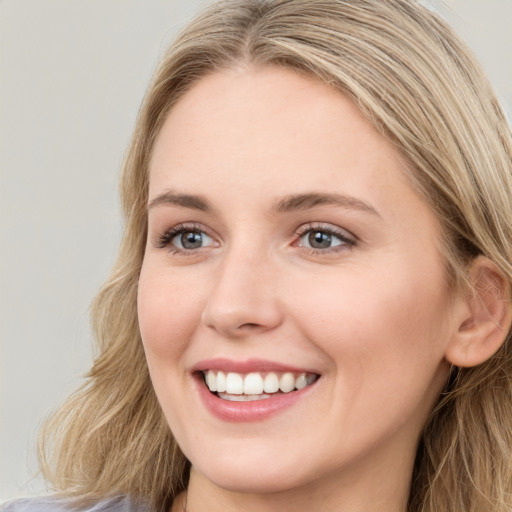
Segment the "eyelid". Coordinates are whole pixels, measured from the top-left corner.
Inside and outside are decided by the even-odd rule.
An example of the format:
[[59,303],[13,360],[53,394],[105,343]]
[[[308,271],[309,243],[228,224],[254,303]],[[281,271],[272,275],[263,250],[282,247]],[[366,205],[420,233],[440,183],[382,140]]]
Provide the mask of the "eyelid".
[[[300,247],[306,251],[316,254],[323,254],[334,253],[346,250],[355,245],[358,241],[357,237],[345,229],[329,223],[315,222],[308,222],[298,227],[295,232],[295,238],[291,246]],[[218,237],[205,226],[196,222],[184,222],[175,225],[156,235],[153,244],[155,248],[160,249],[168,248],[169,252],[186,255],[191,255],[203,250],[219,246]],[[177,247],[172,244],[172,239],[185,232],[192,232],[203,233],[209,238],[213,240],[213,244],[192,249],[188,249]],[[300,241],[307,233],[313,231],[321,231],[327,233],[332,236],[338,238],[342,243],[326,248],[322,249],[300,245]]]
[[[295,246],[301,247],[309,252],[316,254],[323,254],[343,251],[355,245],[358,241],[357,237],[345,229],[339,227],[329,223],[313,222],[312,222],[301,225],[296,231],[296,239],[293,244]],[[298,245],[300,241],[310,231],[322,231],[336,237],[344,243],[324,249],[320,249]]]
[[204,233],[208,238],[212,239],[215,243],[213,246],[218,245],[217,237],[209,229],[202,225],[195,222],[182,222],[167,229],[161,233],[157,234],[153,242],[154,248],[161,249],[167,248],[171,253],[188,254],[192,254],[202,249],[206,249],[212,246],[200,247],[196,249],[184,249],[172,245],[172,240],[179,235],[185,232],[189,232]]

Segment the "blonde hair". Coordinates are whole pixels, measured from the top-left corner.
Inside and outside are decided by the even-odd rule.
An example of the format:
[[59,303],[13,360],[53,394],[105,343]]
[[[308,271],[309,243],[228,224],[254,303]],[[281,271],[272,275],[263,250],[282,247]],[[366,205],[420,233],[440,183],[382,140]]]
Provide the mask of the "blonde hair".
[[[190,87],[208,73],[250,62],[288,67],[328,83],[352,100],[366,117],[404,154],[410,164],[411,178],[436,213],[444,229],[447,278],[453,288],[464,287],[467,263],[479,253],[493,260],[507,281],[509,296],[512,279],[512,146],[510,129],[485,76],[465,46],[435,14],[411,0],[224,0],[210,7],[184,30],[158,67],[142,107],[126,159],[121,184],[121,194],[126,226],[115,269],[94,302],[92,313],[99,354],[85,384],[46,425],[41,446],[42,471],[59,492],[92,500],[122,492],[151,503],[159,512],[167,509],[178,492],[186,487],[189,464],[180,451],[164,419],[151,385],[139,334],[136,305],[137,284],[145,247],[148,168],[153,143],[170,109]],[[508,512],[512,507],[512,348],[510,331],[504,345],[490,360],[477,367],[455,371],[421,438],[414,470],[409,508],[410,512],[469,511]]]

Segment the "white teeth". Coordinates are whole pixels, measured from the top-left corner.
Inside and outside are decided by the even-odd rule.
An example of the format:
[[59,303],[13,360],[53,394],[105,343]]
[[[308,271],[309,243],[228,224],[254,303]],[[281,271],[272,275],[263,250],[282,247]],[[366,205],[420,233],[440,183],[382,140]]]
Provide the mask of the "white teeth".
[[[295,388],[299,390],[307,386],[308,382],[307,381],[306,375],[303,373],[296,378],[295,383]],[[218,388],[218,383],[217,386]]]
[[264,392],[267,393],[275,393],[280,390],[279,389],[279,380],[276,374],[272,372],[267,374],[264,380]]
[[217,391],[216,382],[216,378],[214,372],[211,370],[209,370],[206,375],[206,382],[209,389],[213,392]]
[[313,374],[285,372],[281,374],[274,372],[269,372],[264,376],[260,373],[254,372],[244,375],[238,373],[232,372],[226,374],[221,371],[209,370],[205,372],[205,381],[208,387],[211,392],[217,392],[221,398],[225,398],[225,394],[234,395],[241,398],[231,398],[235,401],[243,401],[267,398],[271,395],[279,392],[284,393],[289,393],[295,389],[300,390],[316,381],[317,376]]
[[295,378],[293,374],[288,372],[282,375],[279,382],[279,387],[282,392],[287,393],[291,391],[295,388]]
[[245,376],[244,383],[243,391],[245,395],[258,395],[264,392],[264,385],[262,376],[258,373],[250,373]]
[[252,401],[270,398],[272,396],[268,394],[254,394],[248,395],[244,394],[240,395],[232,395],[225,393],[219,393],[219,397],[225,400],[232,401],[242,402],[243,401]]
[[241,375],[237,373],[228,373],[226,379],[226,392],[230,394],[235,394],[239,395],[244,393],[244,386],[243,379]]
[[216,382],[216,391],[219,392],[225,392],[226,390],[226,376],[223,371],[219,371],[217,375]]

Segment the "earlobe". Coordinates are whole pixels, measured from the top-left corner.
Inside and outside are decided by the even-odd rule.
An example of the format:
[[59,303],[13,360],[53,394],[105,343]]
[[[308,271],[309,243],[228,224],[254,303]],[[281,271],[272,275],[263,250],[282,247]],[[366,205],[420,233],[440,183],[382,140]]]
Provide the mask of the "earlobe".
[[505,340],[510,329],[512,318],[512,305],[510,300],[508,283],[496,265],[486,257],[480,255],[472,263],[470,269],[470,275],[472,286],[466,297],[460,299],[464,303],[458,323],[458,328],[450,342],[446,352],[446,358],[451,364],[461,367],[472,367],[484,362],[497,352]]

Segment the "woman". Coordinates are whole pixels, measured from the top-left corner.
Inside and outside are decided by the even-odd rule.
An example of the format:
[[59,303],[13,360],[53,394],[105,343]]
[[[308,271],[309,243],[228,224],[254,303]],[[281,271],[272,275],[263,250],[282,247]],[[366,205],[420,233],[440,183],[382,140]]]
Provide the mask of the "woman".
[[93,316],[101,352],[86,384],[47,425],[41,454],[45,473],[64,500],[45,503],[50,511],[66,505],[93,510],[253,510],[510,511],[511,423],[512,146],[510,130],[483,74],[460,42],[435,15],[409,0],[368,1],[227,0],[214,5],[188,27],[165,56],[148,91],[125,164],[121,191],[127,226],[114,272],[95,302]]

